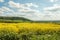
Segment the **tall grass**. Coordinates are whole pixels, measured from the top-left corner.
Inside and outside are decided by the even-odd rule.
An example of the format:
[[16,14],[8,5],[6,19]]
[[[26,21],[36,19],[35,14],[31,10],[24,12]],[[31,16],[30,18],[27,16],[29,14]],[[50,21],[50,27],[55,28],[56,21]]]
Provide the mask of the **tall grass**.
[[[23,24],[21,24],[19,23],[19,24],[13,24],[12,22],[11,24],[3,23],[0,24],[0,40],[60,40],[60,29],[59,26],[54,24],[52,25],[53,27],[50,28],[51,25],[49,24],[48,25],[50,25],[50,26],[48,26],[48,29],[47,28],[43,28],[43,25],[42,24],[39,24],[41,27],[38,27],[38,24],[32,24],[32,28],[30,23],[30,26],[25,26],[26,24],[24,26],[22,26]],[[33,26],[33,25],[37,25],[37,27],[36,26]],[[47,25],[44,25],[44,26],[47,26]],[[10,25],[10,26],[9,26]],[[53,26],[54,25],[54,26]],[[53,28],[54,27],[54,28]]]

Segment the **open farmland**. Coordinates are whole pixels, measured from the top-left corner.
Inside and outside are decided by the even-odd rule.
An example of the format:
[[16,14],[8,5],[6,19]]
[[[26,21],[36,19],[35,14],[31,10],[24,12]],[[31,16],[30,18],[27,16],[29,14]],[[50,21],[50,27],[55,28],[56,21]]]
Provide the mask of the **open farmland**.
[[60,25],[59,24],[49,23],[0,23],[0,40],[60,40]]
[[0,27],[13,27],[14,28],[15,27],[20,28],[24,28],[25,30],[25,28],[29,30],[32,30],[30,29],[35,30],[39,30],[37,29],[46,30],[51,30],[49,29],[53,30],[57,30],[55,29],[59,30],[60,29],[60,25],[59,24],[47,23],[0,23]]

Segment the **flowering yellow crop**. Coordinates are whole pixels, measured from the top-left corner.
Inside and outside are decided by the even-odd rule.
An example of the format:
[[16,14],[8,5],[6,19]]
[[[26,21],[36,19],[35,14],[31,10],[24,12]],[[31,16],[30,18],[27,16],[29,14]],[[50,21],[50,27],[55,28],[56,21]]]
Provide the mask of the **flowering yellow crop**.
[[3,28],[8,30],[18,32],[20,30],[24,29],[31,30],[35,30],[33,31],[41,29],[42,30],[49,30],[47,29],[52,30],[59,30],[60,29],[60,25],[51,23],[0,23],[0,29],[4,29]]
[[[58,33],[60,33],[59,30],[60,32],[60,25],[59,24],[49,23],[0,23],[0,36],[2,39],[2,36],[4,40],[7,39],[5,40],[10,40],[11,39],[15,40],[16,39],[19,40],[16,38],[20,38],[18,39],[21,40],[26,38],[30,39],[31,37],[32,40],[36,40],[34,38],[38,39],[37,38],[40,40],[40,38],[43,40],[44,37],[44,40],[49,40],[50,39],[55,40],[57,36],[58,36],[58,38],[60,34]],[[59,34],[59,35],[56,35],[58,34]],[[31,36],[30,37],[30,35],[31,35]],[[8,38],[9,38],[10,39],[8,39]],[[14,39],[14,38],[15,38],[15,39]]]

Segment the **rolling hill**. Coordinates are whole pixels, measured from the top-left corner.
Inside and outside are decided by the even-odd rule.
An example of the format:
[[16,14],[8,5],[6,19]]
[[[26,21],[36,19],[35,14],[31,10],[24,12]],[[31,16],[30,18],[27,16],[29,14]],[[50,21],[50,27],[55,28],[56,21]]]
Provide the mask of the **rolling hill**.
[[20,22],[29,22],[33,21],[23,17],[0,17],[0,22],[9,22],[7,23],[13,22],[17,22],[15,23]]
[[26,22],[37,23],[59,23],[60,25],[60,21],[36,21],[32,20],[22,17],[6,17],[0,16],[0,22],[11,23],[17,23]]

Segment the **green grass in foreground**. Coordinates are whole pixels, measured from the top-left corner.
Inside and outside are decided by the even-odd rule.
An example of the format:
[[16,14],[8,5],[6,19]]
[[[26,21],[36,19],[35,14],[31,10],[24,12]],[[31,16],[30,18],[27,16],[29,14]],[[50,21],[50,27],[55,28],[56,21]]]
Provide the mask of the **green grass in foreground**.
[[3,28],[4,29],[0,29],[0,40],[60,40],[60,30],[56,31],[57,30],[45,30],[47,31],[38,30],[36,31],[24,29],[24,28],[18,32],[16,32],[12,30],[11,31],[7,29]]

